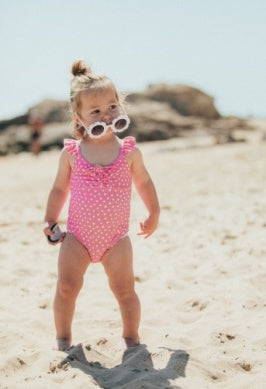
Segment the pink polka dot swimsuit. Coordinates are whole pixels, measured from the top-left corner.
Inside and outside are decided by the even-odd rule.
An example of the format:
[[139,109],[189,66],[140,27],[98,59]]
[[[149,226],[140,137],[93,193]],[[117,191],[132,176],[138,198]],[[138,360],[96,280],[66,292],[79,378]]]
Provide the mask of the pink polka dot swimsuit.
[[92,262],[100,262],[105,252],[112,247],[123,237],[127,234],[129,226],[130,204],[132,181],[130,170],[126,159],[126,155],[135,148],[135,138],[131,137],[126,137],[121,145],[119,155],[109,166],[93,165],[84,159],[80,150],[80,141],[69,139],[64,139],[64,146],[67,152],[76,157],[71,171],[70,182],[70,201],[68,215],[67,230],[75,236],[86,248],[89,253]]

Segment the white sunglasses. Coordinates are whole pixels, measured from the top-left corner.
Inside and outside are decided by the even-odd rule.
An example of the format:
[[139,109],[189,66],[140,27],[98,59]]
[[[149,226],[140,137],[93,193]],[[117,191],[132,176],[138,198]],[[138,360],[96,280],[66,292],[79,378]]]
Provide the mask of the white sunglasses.
[[79,120],[85,129],[88,135],[92,138],[99,138],[105,135],[107,131],[108,128],[111,128],[113,132],[117,132],[117,133],[125,131],[128,127],[130,123],[130,118],[126,115],[121,115],[114,119],[111,124],[106,124],[105,122],[97,121],[93,123],[88,127],[81,120],[77,114]]

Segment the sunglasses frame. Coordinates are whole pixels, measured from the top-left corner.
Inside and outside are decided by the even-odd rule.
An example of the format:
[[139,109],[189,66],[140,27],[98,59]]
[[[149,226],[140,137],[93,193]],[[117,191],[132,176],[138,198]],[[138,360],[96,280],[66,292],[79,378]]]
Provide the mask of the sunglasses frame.
[[[78,116],[79,120],[85,129],[87,133],[91,138],[95,138],[96,139],[101,137],[105,135],[109,127],[110,128],[111,128],[114,133],[119,133],[124,131],[129,127],[130,121],[129,117],[128,116],[124,114],[119,116],[113,120],[111,124],[105,124],[107,123],[101,121],[97,121],[93,123],[88,127],[87,127]],[[103,127],[103,131],[102,133],[98,135],[94,135],[92,131],[95,126],[101,126]],[[121,129],[116,129],[115,124],[120,120],[125,120],[126,122],[125,126]]]

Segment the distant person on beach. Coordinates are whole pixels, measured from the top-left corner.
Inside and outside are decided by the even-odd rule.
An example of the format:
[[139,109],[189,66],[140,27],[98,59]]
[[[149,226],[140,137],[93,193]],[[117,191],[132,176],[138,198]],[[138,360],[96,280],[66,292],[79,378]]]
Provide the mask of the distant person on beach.
[[44,124],[43,118],[37,110],[33,110],[29,115],[28,123],[30,131],[30,150],[34,155],[38,155],[40,153],[42,145],[41,144],[41,140],[42,132]]
[[[46,212],[44,233],[52,245],[62,241],[59,255],[57,287],[54,304],[54,313],[58,350],[66,350],[71,346],[72,338],[71,329],[76,300],[83,283],[83,276],[90,263],[101,263],[108,277],[110,287],[119,304],[123,326],[122,336],[127,347],[139,345],[140,301],[135,291],[131,242],[128,234],[132,180],[149,213],[144,221],[140,223],[140,231],[138,235],[148,238],[157,228],[160,210],[155,188],[151,178],[145,167],[140,150],[136,146],[135,137],[128,136],[121,140],[115,135],[127,129],[129,125],[129,119],[124,109],[122,99],[111,80],[105,76],[94,73],[83,61],[76,61],[72,66],[72,77],[70,94],[75,139],[65,139],[54,184],[49,195]],[[61,233],[57,223],[62,208],[66,200],[70,188],[70,200],[66,233]]]

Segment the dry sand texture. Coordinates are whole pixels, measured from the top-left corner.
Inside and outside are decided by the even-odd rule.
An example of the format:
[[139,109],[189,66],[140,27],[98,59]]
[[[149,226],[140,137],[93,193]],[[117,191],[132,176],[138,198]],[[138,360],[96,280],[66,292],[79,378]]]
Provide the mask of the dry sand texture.
[[[73,330],[75,346],[69,354],[53,351],[54,337],[52,306],[56,277],[57,248],[48,246],[42,234],[42,221],[47,197],[56,169],[59,152],[42,153],[37,159],[27,153],[0,159],[1,187],[1,256],[0,288],[1,332],[0,389],[95,388],[135,389],[178,388],[201,389],[210,388],[249,388],[264,389],[266,385],[266,335],[265,331],[266,313],[266,143],[235,144],[212,147],[184,148],[178,139],[168,141],[141,144],[146,163],[156,184],[162,208],[160,226],[156,234],[146,241],[136,236],[138,224],[145,216],[145,209],[134,191],[133,195],[131,233],[134,249],[137,290],[142,302],[141,346],[123,353],[113,348],[120,337],[121,327],[117,305],[110,291],[101,265],[90,266],[87,273],[84,286],[78,300]],[[61,226],[65,225],[66,215],[65,209],[61,218]]]

